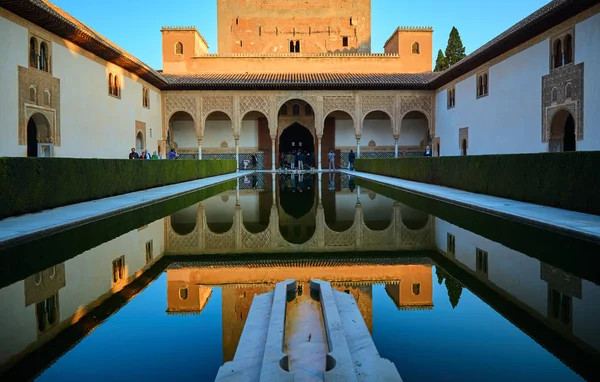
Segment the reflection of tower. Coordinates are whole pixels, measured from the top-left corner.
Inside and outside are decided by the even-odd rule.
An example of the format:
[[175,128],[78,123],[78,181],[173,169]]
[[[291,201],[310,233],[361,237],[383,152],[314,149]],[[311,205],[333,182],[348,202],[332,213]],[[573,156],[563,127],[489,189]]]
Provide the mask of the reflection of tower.
[[232,361],[240,339],[254,296],[260,294],[266,293],[274,289],[274,285],[266,284],[260,286],[248,286],[230,287],[224,286],[222,289],[222,329],[223,363]]
[[208,302],[212,293],[212,288],[207,286],[190,285],[188,282],[179,280],[167,280],[167,314],[200,314]]
[[56,325],[60,322],[60,313],[58,297],[60,291],[66,284],[64,263],[61,263],[26,278],[24,282],[25,296],[25,306],[35,304],[35,310],[38,333],[40,335]]
[[427,265],[408,265],[403,268],[403,275],[397,284],[386,284],[385,290],[399,309],[433,309],[433,303],[432,272],[432,267]]
[[352,283],[342,285],[337,283],[332,283],[333,289],[353,295],[358,307],[370,333],[372,333],[372,284],[359,285]]

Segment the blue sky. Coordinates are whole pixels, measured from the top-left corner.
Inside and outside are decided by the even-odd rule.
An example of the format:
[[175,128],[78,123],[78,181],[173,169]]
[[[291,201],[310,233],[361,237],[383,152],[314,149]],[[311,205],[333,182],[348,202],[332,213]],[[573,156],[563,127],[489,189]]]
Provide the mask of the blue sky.
[[[196,26],[210,46],[210,51],[217,53],[216,0],[86,0],[53,0],[55,4],[125,50],[155,69],[162,69],[160,26]],[[434,60],[438,49],[445,50],[449,33],[452,26],[456,26],[460,33],[467,54],[475,50],[511,26],[548,2],[548,0],[513,0],[493,1],[471,0],[431,0],[427,1],[387,0],[372,0],[372,49],[374,53],[382,52],[384,43],[397,26],[432,26],[434,30]]]

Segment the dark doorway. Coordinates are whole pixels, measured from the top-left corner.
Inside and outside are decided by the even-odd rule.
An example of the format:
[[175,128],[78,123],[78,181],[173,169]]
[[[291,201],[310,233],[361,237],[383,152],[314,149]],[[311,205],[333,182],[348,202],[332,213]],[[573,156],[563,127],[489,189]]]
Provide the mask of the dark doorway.
[[461,149],[461,155],[466,156],[467,154],[467,143],[466,139],[464,139],[462,140]]
[[38,157],[38,147],[37,132],[37,128],[36,124],[32,118],[30,118],[27,127],[27,157]]
[[575,123],[573,117],[569,114],[565,123],[564,131],[563,144],[563,151],[576,151]]
[[279,139],[279,152],[287,153],[291,151],[300,149],[314,156],[314,138],[308,129],[299,123],[294,123],[285,129],[284,129]]

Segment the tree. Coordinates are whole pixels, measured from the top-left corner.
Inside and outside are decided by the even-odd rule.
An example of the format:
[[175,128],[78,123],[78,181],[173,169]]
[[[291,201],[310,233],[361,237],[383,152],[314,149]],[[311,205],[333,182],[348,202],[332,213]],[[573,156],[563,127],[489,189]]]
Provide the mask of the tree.
[[457,29],[453,27],[450,33],[445,53],[445,59],[447,67],[452,66],[466,56],[464,47],[459,33]]
[[435,65],[434,72],[437,72],[445,70],[447,67],[446,63],[446,59],[441,49],[438,52],[438,54]]

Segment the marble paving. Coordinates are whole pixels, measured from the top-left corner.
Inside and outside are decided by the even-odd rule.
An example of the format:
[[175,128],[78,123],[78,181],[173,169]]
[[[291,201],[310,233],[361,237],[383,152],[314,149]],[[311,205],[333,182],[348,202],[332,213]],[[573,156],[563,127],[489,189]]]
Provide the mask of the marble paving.
[[356,171],[341,170],[339,172],[398,188],[410,192],[468,208],[474,208],[495,215],[511,219],[585,239],[600,243],[600,216],[593,215],[523,202],[492,196],[474,193],[446,187]]
[[253,171],[239,171],[239,172],[222,175],[134,192],[70,205],[0,220],[0,248],[18,241],[50,234],[104,218],[161,201],[163,201],[223,182],[249,175]]

